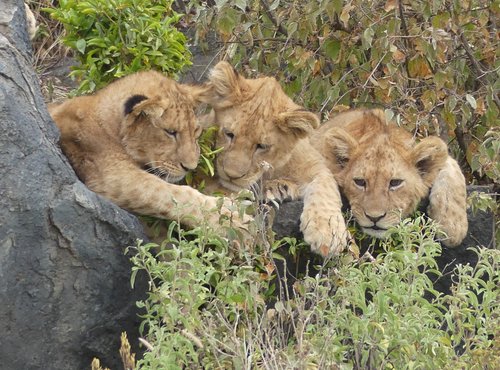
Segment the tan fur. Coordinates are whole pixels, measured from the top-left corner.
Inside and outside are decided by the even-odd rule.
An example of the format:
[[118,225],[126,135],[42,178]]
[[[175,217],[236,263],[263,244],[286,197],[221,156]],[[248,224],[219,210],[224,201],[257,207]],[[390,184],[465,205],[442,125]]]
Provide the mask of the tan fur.
[[[196,168],[200,154],[197,139],[202,130],[196,122],[193,109],[204,89],[200,87],[180,85],[157,72],[149,71],[134,74],[118,80],[93,95],[73,98],[61,104],[49,106],[49,111],[61,132],[60,142],[62,149],[81,180],[92,190],[104,196],[120,206],[133,212],[169,219],[178,220],[188,226],[194,226],[206,219],[214,227],[218,226],[219,214],[209,211],[217,208],[217,198],[206,196],[187,186],[171,184],[183,178],[187,170]],[[238,220],[237,215],[233,215],[233,220]]]
[[215,113],[213,118],[220,128],[216,146],[225,148],[218,156],[216,162],[217,175],[221,184],[232,191],[237,191],[261,185],[269,197],[280,200],[288,196],[304,198],[304,208],[301,218],[301,228],[305,239],[311,246],[312,250],[325,256],[339,253],[347,244],[348,234],[341,212],[340,194],[332,174],[328,170],[321,155],[309,143],[308,136],[319,124],[318,118],[293,102],[283,91],[280,85],[274,78],[266,77],[254,79],[247,79],[240,75],[226,62],[220,62],[212,69],[208,85],[210,89],[206,100],[212,106]]
[[352,212],[358,223],[366,233],[378,237],[384,237],[386,229],[399,223],[401,219],[413,213],[421,200],[430,195],[429,215],[438,222],[448,237],[443,241],[446,246],[457,246],[463,239],[467,231],[465,180],[456,162],[448,155],[446,143],[436,137],[426,137],[416,144],[409,132],[392,123],[387,123],[383,110],[351,110],[338,115],[320,127],[311,138],[312,144],[323,154],[343,193],[349,201]]

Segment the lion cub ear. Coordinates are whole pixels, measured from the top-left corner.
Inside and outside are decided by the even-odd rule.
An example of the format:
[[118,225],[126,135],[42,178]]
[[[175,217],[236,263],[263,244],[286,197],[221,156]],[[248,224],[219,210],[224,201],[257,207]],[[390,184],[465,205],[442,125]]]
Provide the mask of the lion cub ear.
[[209,88],[208,95],[206,91],[201,97],[205,99],[203,101],[217,108],[224,108],[235,104],[242,100],[244,91],[248,88],[245,78],[239,75],[239,73],[228,63],[224,61],[221,61],[214,66],[210,73],[207,85]]
[[130,114],[135,117],[136,117],[142,114],[150,117],[159,118],[164,113],[164,109],[160,103],[160,98],[149,98],[143,95],[134,95],[127,99],[124,105],[124,113],[126,116]]
[[414,147],[411,153],[412,159],[427,187],[431,187],[438,173],[443,167],[448,157],[447,145],[439,137],[431,136],[423,139]]
[[178,89],[186,95],[190,96],[195,105],[202,103],[208,103],[209,97],[213,94],[209,85],[207,84],[201,84],[197,85],[191,84],[178,84]]
[[315,129],[319,126],[319,121],[318,117],[314,114],[310,112],[303,110],[298,110],[294,111],[291,111],[280,113],[275,120],[276,126],[282,131],[286,133],[291,134],[298,139],[303,138],[309,135]]
[[344,168],[351,157],[355,148],[359,145],[356,139],[346,131],[343,129],[338,127],[334,127],[325,133],[324,139],[327,147],[334,155],[336,161],[340,168]]

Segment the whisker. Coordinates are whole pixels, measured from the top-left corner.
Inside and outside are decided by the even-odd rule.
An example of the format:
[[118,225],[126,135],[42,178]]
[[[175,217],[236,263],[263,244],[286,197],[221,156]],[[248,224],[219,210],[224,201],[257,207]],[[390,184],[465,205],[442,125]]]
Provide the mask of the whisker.
[[152,161],[144,164],[145,167],[157,167],[161,165],[163,163],[160,161]]

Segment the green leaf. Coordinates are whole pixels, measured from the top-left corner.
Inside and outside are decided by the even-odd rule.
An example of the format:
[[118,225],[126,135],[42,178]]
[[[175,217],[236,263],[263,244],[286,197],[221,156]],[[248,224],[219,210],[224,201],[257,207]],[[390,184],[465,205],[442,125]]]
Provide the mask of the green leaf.
[[298,23],[294,21],[292,22],[290,22],[287,27],[287,33],[290,38],[297,30],[298,28]]
[[475,109],[477,108],[477,103],[475,98],[470,94],[466,94],[466,96],[465,96],[467,101],[472,108]]
[[275,11],[273,10],[277,9],[280,4],[280,0],[274,0],[272,4],[271,4],[269,8],[270,10],[271,11]]
[[221,12],[221,16],[218,19],[218,27],[221,32],[227,35],[231,34],[236,26],[239,22],[241,15],[239,12],[232,8],[226,8]]
[[372,46],[372,43],[375,32],[373,29],[374,28],[369,27],[368,29],[367,27],[363,33],[363,35],[362,40],[364,44],[366,49],[367,49]]
[[247,4],[247,0],[234,0],[234,5],[243,11],[246,11]]
[[328,39],[323,43],[322,48],[327,56],[334,61],[336,61],[339,55],[339,53],[341,49],[342,44],[339,40],[333,39]]
[[86,43],[85,39],[79,39],[76,43],[75,45],[78,51],[82,54],[84,54],[86,49]]

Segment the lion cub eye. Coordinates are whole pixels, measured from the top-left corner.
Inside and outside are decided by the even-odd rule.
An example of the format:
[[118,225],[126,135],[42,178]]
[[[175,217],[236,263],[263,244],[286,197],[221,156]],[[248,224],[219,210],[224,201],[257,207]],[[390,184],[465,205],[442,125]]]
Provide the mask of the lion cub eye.
[[164,132],[168,135],[174,138],[177,136],[177,131],[175,130],[168,129],[164,129]]
[[391,179],[389,185],[390,190],[394,190],[398,188],[403,185],[404,180],[400,179]]
[[262,151],[266,151],[270,149],[271,145],[267,144],[258,143],[256,146],[256,149]]
[[233,140],[235,136],[234,133],[233,133],[228,130],[224,129],[223,132],[226,137],[230,140],[232,141]]
[[353,180],[356,186],[357,186],[364,189],[366,186],[366,181],[364,179],[358,178],[354,178]]

